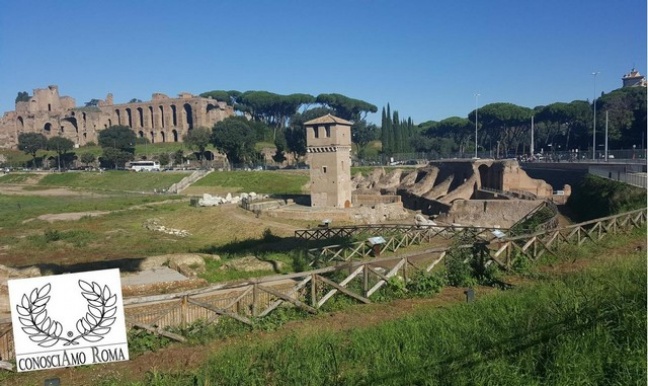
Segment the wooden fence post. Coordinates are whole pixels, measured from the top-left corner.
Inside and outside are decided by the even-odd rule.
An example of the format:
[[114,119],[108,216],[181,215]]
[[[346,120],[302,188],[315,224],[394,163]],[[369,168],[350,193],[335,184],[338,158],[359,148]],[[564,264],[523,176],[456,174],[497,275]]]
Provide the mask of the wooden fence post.
[[188,296],[186,295],[182,297],[181,304],[181,324],[182,328],[186,327],[188,317],[187,312],[188,314],[187,300]]
[[318,308],[317,293],[316,295],[317,289],[317,275],[313,274],[311,274],[311,306],[314,308]]
[[253,284],[252,309],[252,317],[256,317],[258,313],[258,308],[257,304],[258,300],[258,291],[256,279]]
[[369,288],[369,271],[368,266],[366,263],[363,267],[363,294],[366,298],[367,294],[367,292]]

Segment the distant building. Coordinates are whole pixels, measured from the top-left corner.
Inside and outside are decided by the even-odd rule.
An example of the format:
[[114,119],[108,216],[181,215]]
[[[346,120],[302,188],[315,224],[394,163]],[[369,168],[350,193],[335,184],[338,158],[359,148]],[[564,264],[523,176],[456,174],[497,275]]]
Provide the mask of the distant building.
[[623,83],[623,87],[647,87],[647,84],[645,76],[642,76],[634,67],[629,73],[624,75],[622,78]]
[[352,123],[329,114],[303,123],[306,128],[307,150],[310,167],[310,181],[311,207],[346,208],[352,207],[351,171],[351,130]]
[[18,101],[15,105],[15,111],[5,112],[0,119],[0,148],[16,148],[19,133],[42,133],[47,137],[60,136],[70,139],[79,147],[91,142],[97,143],[99,132],[107,127],[120,125],[130,127],[138,138],[147,138],[151,143],[166,142],[181,142],[184,135],[190,130],[196,127],[211,127],[216,123],[234,115],[233,107],[213,99],[205,98],[186,93],[179,94],[177,98],[172,98],[160,93],[153,93],[151,101],[143,102],[135,99],[132,103],[114,104],[112,94],[108,94],[105,101],[94,99],[85,107],[76,107],[74,98],[59,95],[58,86],[52,85],[42,89],[34,89],[33,94],[28,101]]

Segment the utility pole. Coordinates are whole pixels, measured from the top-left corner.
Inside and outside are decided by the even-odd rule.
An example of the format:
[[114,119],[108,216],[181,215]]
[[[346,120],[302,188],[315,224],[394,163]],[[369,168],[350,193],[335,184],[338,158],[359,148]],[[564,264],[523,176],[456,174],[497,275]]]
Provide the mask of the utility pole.
[[530,153],[530,158],[533,159],[534,157],[535,152],[534,151],[534,116],[532,116],[531,119],[531,134]]
[[606,119],[605,124],[605,140],[604,144],[605,148],[604,147],[605,157],[604,155],[606,163],[608,160],[608,111],[606,111],[605,114]]
[[478,133],[478,99],[480,95],[481,94],[477,93],[475,94],[476,100],[475,119],[475,148],[474,157],[477,158],[478,156],[478,141],[477,137]]
[[594,77],[594,90],[593,109],[594,113],[593,118],[593,142],[592,159],[596,161],[596,79],[597,75],[601,72],[593,72],[592,74]]

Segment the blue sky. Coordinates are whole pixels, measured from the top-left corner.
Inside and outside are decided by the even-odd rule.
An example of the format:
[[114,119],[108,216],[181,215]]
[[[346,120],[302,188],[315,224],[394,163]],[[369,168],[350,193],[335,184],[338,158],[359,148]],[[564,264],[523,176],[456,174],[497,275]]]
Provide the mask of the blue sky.
[[411,117],[415,123],[466,115],[477,106],[497,102],[508,102],[528,107],[582,99],[591,100],[595,94],[620,88],[622,76],[634,66],[645,76],[647,56],[646,0],[577,0],[405,1],[388,0],[276,1],[163,1],[31,1],[6,1],[0,9],[0,112],[13,110],[16,93],[57,84],[61,94],[73,97],[80,106],[93,98],[104,99],[107,93],[114,94],[115,103],[124,103],[135,97],[147,101],[155,91],[174,96],[184,91],[196,94],[211,90],[264,90],[280,94],[301,93],[338,93],[375,104],[379,111],[368,119],[379,124],[381,108],[388,103],[404,118]]

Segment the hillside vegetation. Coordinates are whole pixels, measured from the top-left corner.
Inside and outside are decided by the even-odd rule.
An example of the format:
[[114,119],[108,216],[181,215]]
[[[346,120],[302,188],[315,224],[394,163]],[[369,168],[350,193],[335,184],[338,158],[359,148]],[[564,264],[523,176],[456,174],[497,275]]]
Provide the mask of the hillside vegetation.
[[574,213],[577,221],[585,221],[608,216],[646,207],[647,199],[646,190],[622,183],[605,179],[588,174],[574,190],[568,201],[568,206]]

